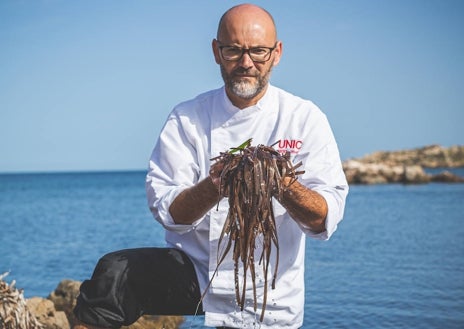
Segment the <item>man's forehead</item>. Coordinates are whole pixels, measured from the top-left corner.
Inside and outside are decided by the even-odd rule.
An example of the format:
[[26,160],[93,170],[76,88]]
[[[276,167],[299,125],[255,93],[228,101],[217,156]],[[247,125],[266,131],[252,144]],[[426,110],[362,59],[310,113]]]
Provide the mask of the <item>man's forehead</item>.
[[228,43],[233,43],[241,45],[254,46],[261,46],[266,45],[270,43],[274,43],[276,40],[275,32],[273,28],[265,25],[258,21],[249,21],[242,24],[237,24],[233,22],[230,24],[225,23],[220,31],[219,30],[218,38],[221,42]]
[[265,39],[269,37],[275,40],[276,38],[276,33],[273,19],[267,12],[258,7],[249,5],[251,6],[241,6],[235,7],[228,11],[221,19],[218,31],[218,38],[237,37],[258,38]]

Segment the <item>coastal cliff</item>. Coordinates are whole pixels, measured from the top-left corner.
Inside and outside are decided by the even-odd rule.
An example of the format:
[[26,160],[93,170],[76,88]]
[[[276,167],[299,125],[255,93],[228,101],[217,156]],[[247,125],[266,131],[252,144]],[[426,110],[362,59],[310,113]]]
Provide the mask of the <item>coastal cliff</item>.
[[370,154],[360,158],[349,159],[343,162],[343,167],[349,184],[379,184],[394,183],[419,184],[433,182],[460,183],[464,183],[464,178],[445,170],[437,174],[428,174],[424,168],[453,168],[464,167],[464,145],[456,146],[452,146],[448,148],[437,145],[431,145],[414,149],[395,151],[381,151]]

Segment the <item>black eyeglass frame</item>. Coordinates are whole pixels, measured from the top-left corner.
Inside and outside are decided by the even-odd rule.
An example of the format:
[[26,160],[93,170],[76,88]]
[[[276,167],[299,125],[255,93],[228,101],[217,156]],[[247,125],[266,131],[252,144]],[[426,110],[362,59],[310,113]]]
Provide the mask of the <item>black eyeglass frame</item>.
[[[218,47],[220,51],[221,56],[225,61],[236,62],[240,61],[243,57],[243,56],[246,52],[250,58],[253,62],[262,63],[269,61],[271,57],[273,51],[277,48],[278,42],[277,40],[274,46],[275,47],[266,47],[262,46],[249,48],[244,48],[228,45],[221,45]],[[223,54],[223,49],[226,48],[234,48],[239,49],[241,50],[241,54],[239,58],[237,59],[229,59],[225,58]],[[269,52],[266,59],[262,60],[253,60],[253,55],[249,52],[254,49],[264,49],[269,50]],[[220,44],[222,44],[219,40],[215,40]]]

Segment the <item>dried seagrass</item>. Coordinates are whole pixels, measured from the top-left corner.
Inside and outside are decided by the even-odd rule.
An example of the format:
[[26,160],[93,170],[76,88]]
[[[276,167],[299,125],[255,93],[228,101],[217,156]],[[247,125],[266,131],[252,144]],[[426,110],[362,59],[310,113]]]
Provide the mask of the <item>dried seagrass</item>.
[[[219,250],[216,271],[231,249],[234,262],[234,272],[236,300],[242,311],[244,310],[247,272],[250,274],[253,291],[254,310],[257,310],[257,295],[255,279],[256,277],[255,264],[261,265],[264,272],[263,303],[260,321],[263,321],[267,300],[268,274],[272,245],[276,248],[276,254],[272,282],[271,286],[274,290],[278,268],[279,252],[279,246],[272,202],[273,195],[281,199],[286,188],[296,180],[298,175],[305,172],[296,170],[302,164],[293,165],[290,159],[290,153],[281,154],[271,146],[258,145],[251,147],[251,138],[241,145],[221,154],[211,160],[220,161],[224,164],[220,179],[220,194],[228,197],[229,209],[219,240],[218,246]],[[255,249],[259,243],[262,243],[262,252],[257,263],[255,257]],[[240,262],[241,264],[243,282],[239,282]],[[290,182],[284,185],[284,177],[290,177]],[[228,235],[228,239],[223,238]]]
[[41,329],[44,327],[38,321],[30,312],[27,307],[22,290],[15,289],[15,280],[10,284],[7,283],[2,279],[7,276],[9,272],[0,275],[0,329]]

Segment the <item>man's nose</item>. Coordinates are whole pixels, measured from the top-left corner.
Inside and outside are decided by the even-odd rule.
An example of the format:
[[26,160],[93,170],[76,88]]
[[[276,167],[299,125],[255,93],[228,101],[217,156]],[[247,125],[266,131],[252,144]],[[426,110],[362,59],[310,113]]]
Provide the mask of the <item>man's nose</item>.
[[254,66],[254,63],[249,54],[249,52],[245,51],[242,56],[239,62],[240,66],[241,66],[244,68],[250,68]]

